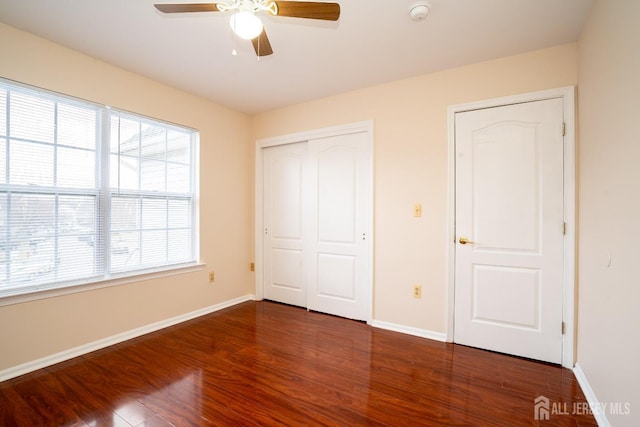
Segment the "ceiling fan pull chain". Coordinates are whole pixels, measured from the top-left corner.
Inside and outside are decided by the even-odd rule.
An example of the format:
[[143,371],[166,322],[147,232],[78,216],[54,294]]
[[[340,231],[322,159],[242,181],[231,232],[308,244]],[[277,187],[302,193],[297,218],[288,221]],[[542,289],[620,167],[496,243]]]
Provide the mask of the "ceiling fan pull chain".
[[233,23],[231,34],[232,34],[232,41],[233,45],[232,52],[231,51],[232,56],[237,56],[237,52],[236,48],[237,42],[237,36],[235,30],[235,21],[232,21]]

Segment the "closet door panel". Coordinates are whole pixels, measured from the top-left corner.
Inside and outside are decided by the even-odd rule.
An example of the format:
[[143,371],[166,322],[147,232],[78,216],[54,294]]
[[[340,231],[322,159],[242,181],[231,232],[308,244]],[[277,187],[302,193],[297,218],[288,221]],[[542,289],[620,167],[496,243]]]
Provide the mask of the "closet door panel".
[[304,220],[307,150],[307,142],[265,148],[263,153],[264,213],[264,297],[268,299],[293,305],[306,307],[305,261]]

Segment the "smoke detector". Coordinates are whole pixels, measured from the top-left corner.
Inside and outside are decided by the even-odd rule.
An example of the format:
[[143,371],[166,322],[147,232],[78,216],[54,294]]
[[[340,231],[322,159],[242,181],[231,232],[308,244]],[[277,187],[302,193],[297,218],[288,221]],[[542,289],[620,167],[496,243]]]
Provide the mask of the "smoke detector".
[[426,1],[417,1],[410,6],[409,11],[409,15],[412,21],[420,21],[424,20],[428,16],[430,9],[430,3]]

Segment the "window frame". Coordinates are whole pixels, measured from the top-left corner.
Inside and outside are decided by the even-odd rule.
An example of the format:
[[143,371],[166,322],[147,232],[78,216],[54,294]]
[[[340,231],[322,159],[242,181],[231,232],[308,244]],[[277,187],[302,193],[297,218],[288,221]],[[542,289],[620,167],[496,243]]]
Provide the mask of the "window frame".
[[[96,117],[95,178],[95,188],[70,188],[53,186],[28,186],[5,183],[0,185],[1,194],[16,193],[52,195],[59,196],[80,196],[95,197],[96,203],[95,215],[96,235],[96,263],[102,263],[100,273],[77,279],[35,283],[6,290],[0,290],[0,306],[2,306],[107,287],[202,270],[203,265],[200,260],[199,223],[199,153],[200,145],[199,130],[159,119],[40,88],[0,77],[0,86],[8,92],[19,92],[58,103],[74,105],[94,109],[96,113]],[[186,227],[191,233],[191,254],[188,261],[145,267],[116,272],[111,265],[111,200],[118,191],[122,194],[138,195],[141,199],[158,196],[167,201],[178,199],[190,201],[190,227]],[[112,115],[163,128],[167,133],[172,130],[188,134],[190,150],[189,157],[190,191],[186,193],[172,193],[167,190],[160,192],[141,190],[121,190],[112,188],[110,179],[111,141],[111,119]],[[7,131],[6,142],[20,138],[10,138]],[[166,159],[167,145],[165,145],[165,165],[170,164]],[[8,122],[10,113],[8,109],[6,113]],[[6,158],[7,168],[11,159]],[[171,230],[168,224],[166,230]],[[53,145],[59,144],[54,140]]]

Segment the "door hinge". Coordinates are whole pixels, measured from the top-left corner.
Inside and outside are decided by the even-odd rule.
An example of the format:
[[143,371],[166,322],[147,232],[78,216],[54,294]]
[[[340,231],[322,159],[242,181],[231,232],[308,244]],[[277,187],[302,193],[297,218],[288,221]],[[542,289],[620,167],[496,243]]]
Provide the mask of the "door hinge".
[[563,222],[562,231],[563,235],[566,235],[567,231],[567,223],[565,222]]
[[563,122],[562,127],[562,136],[565,136],[566,134],[566,123]]
[[561,334],[563,335],[565,334],[566,326],[565,322],[561,322]]

